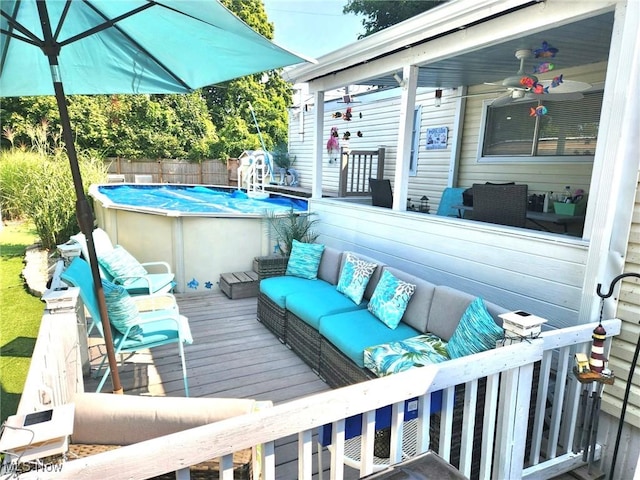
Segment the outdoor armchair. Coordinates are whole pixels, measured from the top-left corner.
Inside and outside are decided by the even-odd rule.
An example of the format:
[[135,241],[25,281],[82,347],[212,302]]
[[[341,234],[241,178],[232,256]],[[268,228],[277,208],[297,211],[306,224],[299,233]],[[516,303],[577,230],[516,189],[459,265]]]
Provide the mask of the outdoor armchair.
[[[181,361],[185,395],[188,396],[188,383],[183,344],[192,342],[188,319],[180,314],[172,294],[132,297],[123,289],[103,280],[103,285],[108,309],[115,354],[132,354],[142,350],[168,344],[177,343]],[[80,289],[80,295],[92,319],[93,324],[104,338],[104,333],[92,276],[89,264],[77,256],[61,275],[63,281]],[[104,367],[104,372],[97,389],[99,393],[111,371],[104,354],[97,375]]]
[[[167,262],[159,261],[140,263],[121,246],[112,244],[108,234],[100,228],[96,228],[93,232],[93,237],[101,275],[105,279],[121,285],[132,295],[148,295],[171,292],[175,285],[174,280],[175,276]],[[88,261],[89,258],[85,234],[79,233],[69,237],[81,246],[84,259]],[[151,273],[146,270],[150,267],[157,269],[159,273]]]

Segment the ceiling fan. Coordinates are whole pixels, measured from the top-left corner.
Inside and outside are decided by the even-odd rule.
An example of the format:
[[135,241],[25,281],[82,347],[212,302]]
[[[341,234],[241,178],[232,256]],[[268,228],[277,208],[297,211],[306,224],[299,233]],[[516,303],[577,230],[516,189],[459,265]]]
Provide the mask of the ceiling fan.
[[[575,100],[583,98],[582,92],[592,87],[589,83],[561,79],[561,75],[554,80],[540,80],[534,75],[525,72],[525,60],[533,56],[532,51],[527,49],[520,49],[515,52],[515,56],[520,62],[520,68],[515,74],[506,78],[500,83],[493,83],[485,82],[485,85],[490,85],[503,87],[507,90],[491,102],[490,106],[495,107],[504,106],[513,102],[522,101],[541,100],[543,97],[545,101]],[[538,86],[545,93],[534,93],[534,86]],[[485,92],[477,95],[486,95],[498,92]]]

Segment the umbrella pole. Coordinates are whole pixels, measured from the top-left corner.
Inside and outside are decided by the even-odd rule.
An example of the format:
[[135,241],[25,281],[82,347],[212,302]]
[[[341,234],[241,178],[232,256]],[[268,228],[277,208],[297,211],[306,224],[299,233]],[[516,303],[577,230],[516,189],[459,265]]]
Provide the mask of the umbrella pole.
[[76,208],[77,220],[81,231],[85,236],[87,243],[90,265],[104,333],[105,345],[112,379],[113,393],[122,394],[123,390],[120,381],[107,309],[92,233],[93,229],[93,214],[85,194],[77,157],[65,96],[58,65],[58,57],[60,46],[54,41],[46,5],[43,1],[38,1],[37,6],[43,30],[45,46],[42,48],[49,61],[57,104],[59,109],[61,124],[71,170],[76,196]]

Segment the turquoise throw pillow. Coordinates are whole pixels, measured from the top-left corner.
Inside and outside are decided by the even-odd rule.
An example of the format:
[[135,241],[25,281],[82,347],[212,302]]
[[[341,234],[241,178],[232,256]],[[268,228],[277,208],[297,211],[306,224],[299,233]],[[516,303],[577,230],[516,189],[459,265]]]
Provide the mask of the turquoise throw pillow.
[[316,279],[322,254],[324,250],[324,245],[300,242],[294,239],[292,245],[292,249],[285,274],[308,279]]
[[359,258],[350,252],[347,252],[345,261],[338,284],[336,288],[338,292],[342,293],[352,300],[358,306],[361,302],[368,283],[371,276],[377,267],[377,264],[368,262]]
[[496,347],[496,342],[503,337],[503,329],[498,326],[487,310],[485,305],[482,299],[478,297],[467,308],[447,345],[447,350],[449,357],[453,359],[482,352]]
[[416,290],[416,286],[410,283],[404,282],[396,277],[386,269],[382,274],[379,281],[367,306],[368,310],[385,324],[388,328],[396,328],[399,324],[413,294]]
[[[148,274],[147,270],[122,246],[118,245],[112,250],[102,255],[98,258],[99,265],[104,268],[114,279],[118,279],[124,277],[142,277]],[[137,278],[131,278],[127,280],[116,280],[117,282],[126,286],[134,282]]]
[[102,280],[103,287],[108,315],[111,325],[117,330],[124,335],[129,327],[132,326],[127,338],[134,340],[142,340],[142,328],[137,324],[139,320],[139,312],[135,302],[124,287],[115,284],[106,280]]

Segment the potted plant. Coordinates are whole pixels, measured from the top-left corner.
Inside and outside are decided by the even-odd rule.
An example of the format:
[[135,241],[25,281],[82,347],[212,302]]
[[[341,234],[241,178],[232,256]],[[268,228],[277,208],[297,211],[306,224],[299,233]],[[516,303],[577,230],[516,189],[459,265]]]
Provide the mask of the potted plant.
[[273,255],[258,257],[254,258],[254,270],[258,275],[260,280],[270,277],[284,275],[286,270],[289,257],[292,247],[294,239],[304,243],[313,243],[319,235],[313,231],[313,227],[318,220],[310,218],[315,214],[308,212],[295,212],[292,207],[285,215],[278,215],[274,212],[269,212],[267,216],[270,226],[275,235],[277,243],[275,247]]
[[291,208],[286,215],[278,215],[272,212],[268,214],[270,226],[274,233],[277,240],[276,250],[283,256],[288,256],[291,251],[293,240],[305,243],[313,243],[319,235],[312,230],[318,220],[310,218],[315,214],[308,212],[298,212]]

